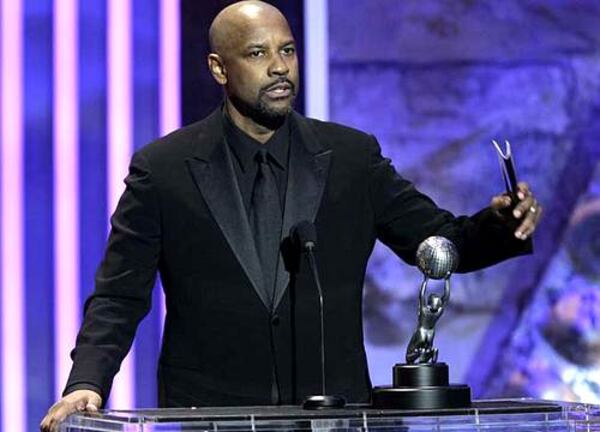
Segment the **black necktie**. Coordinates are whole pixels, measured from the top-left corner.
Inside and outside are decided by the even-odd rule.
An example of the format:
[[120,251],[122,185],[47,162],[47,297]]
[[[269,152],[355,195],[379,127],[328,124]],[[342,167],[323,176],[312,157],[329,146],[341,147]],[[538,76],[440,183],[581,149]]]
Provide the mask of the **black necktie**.
[[251,222],[254,234],[255,243],[262,269],[264,281],[264,290],[272,303],[275,285],[275,276],[279,255],[280,239],[282,224],[282,214],[279,194],[275,177],[268,160],[268,153],[266,149],[260,149],[255,156],[258,164],[258,170],[254,186],[251,204]]

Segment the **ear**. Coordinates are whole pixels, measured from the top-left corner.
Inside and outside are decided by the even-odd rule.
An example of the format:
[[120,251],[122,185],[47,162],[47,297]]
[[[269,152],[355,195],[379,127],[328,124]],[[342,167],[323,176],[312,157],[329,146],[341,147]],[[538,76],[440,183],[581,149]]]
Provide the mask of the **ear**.
[[227,73],[224,65],[223,60],[218,54],[212,53],[209,54],[207,59],[208,61],[208,66],[211,73],[214,79],[221,85],[225,85],[227,82]]

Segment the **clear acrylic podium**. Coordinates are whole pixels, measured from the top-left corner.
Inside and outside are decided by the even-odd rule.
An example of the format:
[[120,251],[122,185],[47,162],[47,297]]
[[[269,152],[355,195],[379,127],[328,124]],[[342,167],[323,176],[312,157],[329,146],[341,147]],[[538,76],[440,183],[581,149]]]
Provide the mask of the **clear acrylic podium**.
[[427,411],[378,410],[358,405],[336,410],[308,411],[296,406],[229,407],[213,408],[163,409],[126,411],[104,410],[96,414],[75,414],[67,418],[60,428],[60,432],[109,431],[146,432],[166,431],[206,432],[309,431],[313,432],[348,431],[365,432],[372,431],[383,432],[434,431],[523,432],[542,431],[547,432],[570,431],[587,432],[600,431],[600,406],[526,399],[488,400],[474,401],[471,408]]

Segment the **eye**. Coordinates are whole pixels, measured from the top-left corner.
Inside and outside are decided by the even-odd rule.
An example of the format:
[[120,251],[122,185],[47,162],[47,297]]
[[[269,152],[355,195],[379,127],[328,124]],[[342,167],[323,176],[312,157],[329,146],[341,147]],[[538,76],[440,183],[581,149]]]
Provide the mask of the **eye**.
[[293,46],[289,46],[282,49],[282,53],[287,56],[293,55],[296,51],[295,47]]
[[254,58],[258,58],[264,56],[265,53],[264,50],[256,49],[249,52],[249,56]]

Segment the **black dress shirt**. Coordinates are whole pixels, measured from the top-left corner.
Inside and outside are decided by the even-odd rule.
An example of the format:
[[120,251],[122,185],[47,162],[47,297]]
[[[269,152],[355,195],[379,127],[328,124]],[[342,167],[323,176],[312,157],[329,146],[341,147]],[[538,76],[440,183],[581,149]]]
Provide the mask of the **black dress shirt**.
[[287,186],[288,166],[288,159],[290,143],[290,129],[288,120],[279,128],[267,142],[263,144],[248,135],[236,126],[224,111],[223,116],[225,138],[233,156],[233,166],[247,215],[249,215],[253,189],[258,169],[258,165],[256,161],[256,154],[260,148],[266,148],[269,154],[269,162],[275,176],[280,199],[281,209],[284,209],[285,195]]

